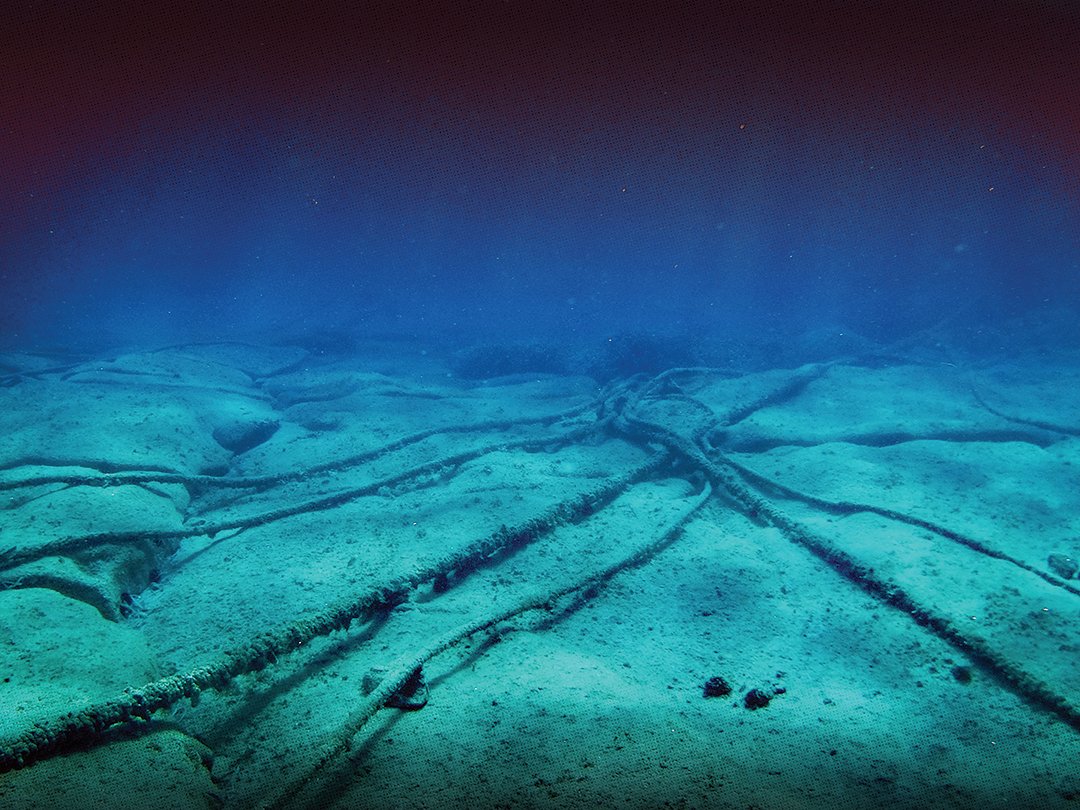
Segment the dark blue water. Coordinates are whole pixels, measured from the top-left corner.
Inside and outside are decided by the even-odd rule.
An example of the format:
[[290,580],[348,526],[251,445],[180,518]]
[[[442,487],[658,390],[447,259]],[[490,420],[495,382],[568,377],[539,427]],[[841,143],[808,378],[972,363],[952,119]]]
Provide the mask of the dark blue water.
[[22,9],[5,24],[1,87],[0,340],[6,346],[85,348],[120,343],[152,344],[334,332],[473,342],[536,340],[585,345],[627,334],[775,340],[819,328],[844,329],[878,340],[890,340],[943,320],[976,330],[1014,318],[1072,317],[1080,288],[1078,174],[1080,14],[1067,4],[1012,1],[938,9],[919,3],[656,4],[384,3],[362,11],[345,4],[257,13],[189,8]]

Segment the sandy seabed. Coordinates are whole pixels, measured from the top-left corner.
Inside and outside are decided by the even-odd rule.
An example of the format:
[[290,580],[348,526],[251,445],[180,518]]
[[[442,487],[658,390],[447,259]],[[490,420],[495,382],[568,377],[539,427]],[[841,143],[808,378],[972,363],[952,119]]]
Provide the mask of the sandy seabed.
[[466,384],[418,348],[373,345],[349,358],[318,357],[299,349],[224,344],[180,347],[95,358],[0,356],[0,766],[0,808],[336,807],[761,807],[1080,807],[1080,586],[1073,561],[1080,556],[1080,356],[1046,355],[964,363],[918,351],[753,372],[695,367],[601,385],[589,377],[522,375]]

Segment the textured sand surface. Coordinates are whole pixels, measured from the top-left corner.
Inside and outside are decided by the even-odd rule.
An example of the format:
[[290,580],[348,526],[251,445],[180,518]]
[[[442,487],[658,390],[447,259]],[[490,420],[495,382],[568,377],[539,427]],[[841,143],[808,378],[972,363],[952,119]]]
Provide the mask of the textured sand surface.
[[[1049,556],[1080,557],[1080,417],[1070,396],[1079,363],[1035,359],[967,368],[948,362],[835,363],[750,373],[694,369],[602,387],[587,377],[517,377],[466,384],[419,350],[332,360],[292,349],[223,345],[183,347],[66,363],[9,355],[0,396],[0,746],[7,756],[24,750],[36,722],[62,728],[64,715],[119,702],[164,676],[210,668],[260,639],[366,594],[382,594],[346,630],[304,637],[218,684],[151,714],[89,733],[93,745],[43,749],[39,761],[0,775],[0,807],[648,807],[1067,807],[1080,800],[1076,755],[1080,730],[1080,582],[1048,564]],[[486,626],[424,662],[428,703],[416,712],[386,707],[366,721],[364,679],[534,596],[543,605]],[[731,694],[706,698],[702,688],[713,676],[725,679]],[[772,699],[754,711],[743,702],[753,688]]]

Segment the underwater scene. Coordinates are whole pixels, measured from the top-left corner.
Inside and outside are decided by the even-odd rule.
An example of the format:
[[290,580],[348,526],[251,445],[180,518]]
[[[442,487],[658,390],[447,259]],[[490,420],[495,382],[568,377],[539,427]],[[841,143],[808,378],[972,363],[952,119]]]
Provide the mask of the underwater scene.
[[0,78],[0,810],[159,808],[1080,808],[1080,27],[1080,5],[1051,1],[608,2],[32,3],[5,5]]

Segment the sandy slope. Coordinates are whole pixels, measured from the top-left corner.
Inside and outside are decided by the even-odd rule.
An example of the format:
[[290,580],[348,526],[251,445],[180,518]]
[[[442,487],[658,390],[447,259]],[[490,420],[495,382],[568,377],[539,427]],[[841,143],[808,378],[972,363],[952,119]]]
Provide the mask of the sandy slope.
[[[261,634],[316,615],[326,606],[438,566],[506,527],[518,527],[645,464],[660,440],[599,421],[621,407],[692,442],[771,505],[782,521],[748,511],[720,486],[662,549],[606,581],[475,635],[424,664],[430,702],[418,712],[384,708],[352,739],[351,750],[314,765],[364,703],[363,678],[467,623],[601,572],[684,519],[711,474],[691,459],[671,460],[569,520],[555,521],[515,548],[410,586],[407,599],[342,632],[312,639],[193,703],[184,699],[88,751],[66,753],[0,776],[0,807],[157,806],[516,807],[904,807],[1071,806],[1080,799],[1078,751],[1080,583],[1053,573],[1049,555],[1080,556],[1079,416],[1057,382],[1076,376],[1067,360],[963,369],[941,364],[831,365],[745,374],[692,371],[600,402],[589,378],[518,379],[463,387],[426,356],[409,368],[408,354],[329,361],[299,351],[230,345],[187,347],[51,365],[10,356],[0,398],[0,740],[16,739],[34,725],[173,673],[211,665]],[[795,525],[951,629],[951,637],[889,604],[792,539]],[[718,675],[733,687],[728,697],[704,698],[703,684]],[[773,698],[767,707],[750,711],[742,700],[755,687]]]

